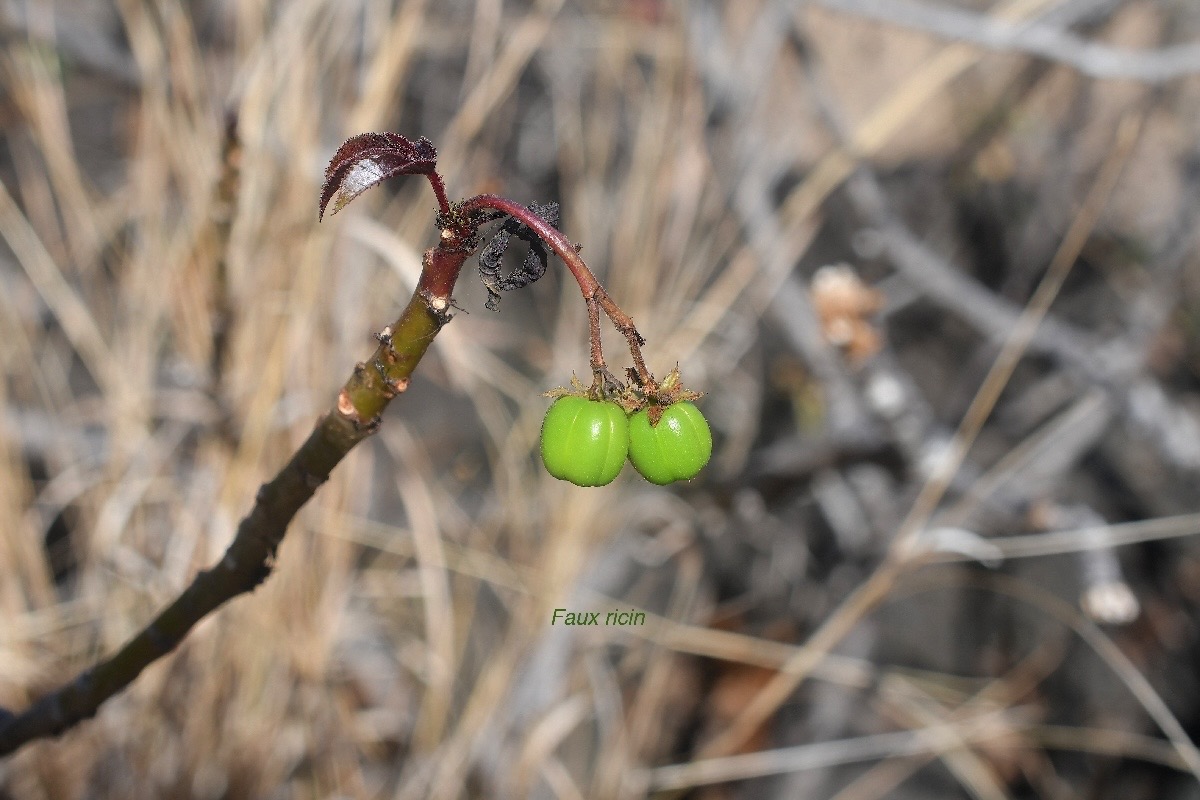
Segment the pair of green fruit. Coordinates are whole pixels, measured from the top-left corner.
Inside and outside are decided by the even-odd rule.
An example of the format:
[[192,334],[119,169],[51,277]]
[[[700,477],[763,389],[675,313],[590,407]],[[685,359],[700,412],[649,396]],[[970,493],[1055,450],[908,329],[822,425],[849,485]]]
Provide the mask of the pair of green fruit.
[[648,409],[643,409],[630,416],[615,402],[568,395],[557,398],[548,411],[542,424],[541,453],[547,471],[555,477],[580,486],[600,486],[614,481],[627,457],[641,475],[651,483],[662,485],[695,477],[708,461],[712,451],[711,431],[703,415],[690,401],[677,402],[663,408],[657,424],[651,424]]

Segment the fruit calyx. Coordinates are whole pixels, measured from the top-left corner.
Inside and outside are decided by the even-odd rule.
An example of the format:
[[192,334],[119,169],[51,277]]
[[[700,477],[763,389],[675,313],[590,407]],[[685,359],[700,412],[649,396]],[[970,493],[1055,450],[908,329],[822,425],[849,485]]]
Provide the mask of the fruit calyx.
[[634,379],[614,400],[619,404],[631,415],[645,408],[652,427],[656,427],[665,409],[679,402],[694,401],[702,397],[704,393],[692,390],[683,384],[678,363],[661,382],[651,382],[639,384]]

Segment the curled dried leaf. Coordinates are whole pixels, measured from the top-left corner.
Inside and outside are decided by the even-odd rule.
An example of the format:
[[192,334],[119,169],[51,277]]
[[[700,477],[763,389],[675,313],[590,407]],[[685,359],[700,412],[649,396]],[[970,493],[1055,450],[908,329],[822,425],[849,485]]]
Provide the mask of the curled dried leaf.
[[[524,287],[541,278],[547,268],[548,254],[545,244],[530,228],[510,217],[498,228],[479,255],[479,274],[488,292],[487,308],[496,311],[501,292]],[[501,271],[503,258],[513,235],[525,241],[529,248],[522,265],[506,276]],[[528,208],[555,228],[561,223],[558,203],[543,204],[532,203]]]
[[389,178],[400,175],[419,174],[432,175],[435,169],[437,154],[433,145],[425,136],[414,142],[396,132],[359,134],[344,142],[333,156],[326,170],[320,201],[320,218],[333,200],[331,214],[339,211],[362,192]]

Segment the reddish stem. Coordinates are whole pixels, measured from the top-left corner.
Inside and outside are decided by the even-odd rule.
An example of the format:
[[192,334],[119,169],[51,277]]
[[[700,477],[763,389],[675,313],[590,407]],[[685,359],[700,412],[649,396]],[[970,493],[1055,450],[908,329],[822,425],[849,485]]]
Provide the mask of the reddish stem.
[[439,210],[443,215],[450,214],[451,207],[447,197],[444,183],[440,175],[435,169],[425,174],[430,184],[439,205]]
[[465,260],[470,256],[471,249],[462,244],[469,241],[469,235],[455,227],[443,229],[441,241],[437,247],[425,251],[423,259],[423,267],[417,286],[418,293],[425,293],[432,297],[449,300]]

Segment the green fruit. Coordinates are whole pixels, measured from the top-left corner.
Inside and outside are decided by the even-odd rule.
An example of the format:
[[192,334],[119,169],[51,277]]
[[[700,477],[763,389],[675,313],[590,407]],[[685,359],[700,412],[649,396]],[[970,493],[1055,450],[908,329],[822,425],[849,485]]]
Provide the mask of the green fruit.
[[629,446],[628,419],[623,409],[614,402],[590,400],[580,396],[564,396],[557,399],[548,410],[542,425],[541,440],[541,455],[547,471],[555,477],[582,486],[602,486],[614,480],[622,468]]
[[673,403],[664,409],[657,425],[651,425],[647,409],[643,409],[632,416],[630,423],[629,459],[637,470],[647,480],[660,486],[679,480],[687,480],[696,476],[709,460],[712,450],[712,436],[707,421],[699,410],[690,402]]

